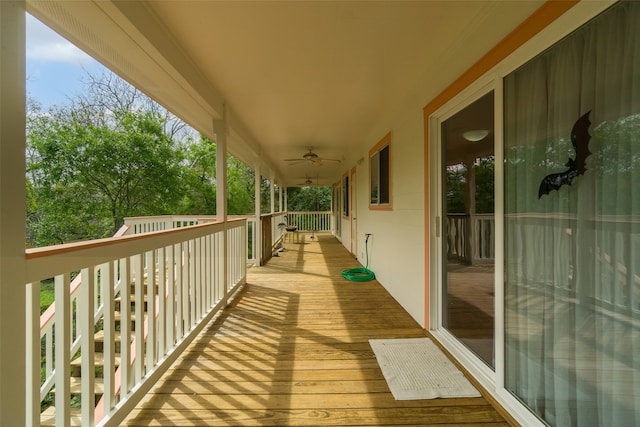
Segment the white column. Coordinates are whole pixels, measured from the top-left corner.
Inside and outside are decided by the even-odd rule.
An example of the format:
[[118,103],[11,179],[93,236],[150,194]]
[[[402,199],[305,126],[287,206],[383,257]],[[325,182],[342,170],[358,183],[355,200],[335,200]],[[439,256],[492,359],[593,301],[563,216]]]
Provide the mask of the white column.
[[[213,125],[213,129],[216,136],[216,220],[219,222],[227,222],[227,196],[228,192],[227,185],[227,135],[226,112],[226,106],[223,120],[214,120]],[[229,255],[228,250],[228,238],[226,229],[223,233],[222,246],[221,251],[218,252],[224,262],[218,264],[222,266],[223,271],[219,272],[223,285],[223,297],[226,301],[229,287],[228,278],[228,259]]]
[[286,185],[283,190],[284,206],[283,210],[286,212],[288,211],[288,188]]
[[275,211],[275,175],[272,173],[270,177],[270,212],[272,215]]
[[260,190],[261,182],[261,177],[260,162],[259,158],[256,162],[255,171],[255,233],[256,237],[255,246],[255,252],[256,252],[254,257],[258,266],[261,265],[262,248],[261,223],[261,194]]
[[281,184],[279,187],[279,210],[281,211],[285,211],[285,209],[283,203],[283,192],[284,188]]
[[227,197],[228,193],[227,184],[227,164],[226,160],[227,156],[227,130],[226,121],[222,120],[216,120],[213,124],[214,131],[216,136],[216,219],[220,222],[226,222],[227,218]]
[[466,233],[465,250],[467,257],[467,262],[472,265],[474,264],[474,257],[476,249],[475,228],[476,202],[475,203],[476,183],[476,179],[474,165],[476,159],[471,159],[464,162],[467,169],[466,174],[465,199],[465,207],[468,218],[466,225],[467,228]]
[[25,247],[26,236],[25,209],[25,80],[25,2],[21,0],[11,1],[0,1],[0,276],[0,419],[4,426],[25,426],[26,399],[32,399],[35,393],[30,392],[28,397],[25,384],[26,368],[25,330],[26,326]]

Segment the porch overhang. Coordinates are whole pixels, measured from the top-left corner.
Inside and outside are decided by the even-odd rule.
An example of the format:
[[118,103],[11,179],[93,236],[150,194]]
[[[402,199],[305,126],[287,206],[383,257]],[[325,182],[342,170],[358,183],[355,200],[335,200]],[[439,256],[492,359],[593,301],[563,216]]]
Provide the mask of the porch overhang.
[[284,185],[300,182],[308,173],[308,164],[289,166],[283,159],[300,157],[312,145],[324,157],[342,160],[341,164],[326,164],[314,170],[319,184],[329,185],[339,180],[343,172],[356,163],[371,145],[390,130],[392,121],[412,108],[417,111],[541,5],[541,0],[518,2],[484,1],[452,2],[296,2],[106,1],[56,2],[32,0],[27,2],[28,11],[208,137],[215,138],[212,121],[226,118],[229,125],[228,151],[251,166],[259,165],[264,176],[274,176]]

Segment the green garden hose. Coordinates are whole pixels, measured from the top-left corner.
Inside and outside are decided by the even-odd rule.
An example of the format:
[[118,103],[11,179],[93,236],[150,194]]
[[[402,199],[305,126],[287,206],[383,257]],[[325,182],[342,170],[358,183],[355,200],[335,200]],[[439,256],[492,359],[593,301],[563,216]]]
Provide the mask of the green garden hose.
[[358,267],[350,269],[345,270],[341,272],[342,277],[350,281],[357,282],[364,282],[374,280],[375,276],[374,272],[368,269],[368,241],[370,234],[366,234],[365,244],[366,252],[366,267]]

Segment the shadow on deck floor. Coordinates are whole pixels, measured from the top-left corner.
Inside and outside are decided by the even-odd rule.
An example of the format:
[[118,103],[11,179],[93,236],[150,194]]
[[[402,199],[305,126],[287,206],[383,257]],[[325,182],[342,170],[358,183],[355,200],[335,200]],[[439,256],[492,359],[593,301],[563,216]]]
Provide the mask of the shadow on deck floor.
[[250,268],[246,285],[226,310],[209,324],[125,421],[127,426],[392,426],[458,425],[507,426],[506,422],[485,398],[442,399],[411,401],[396,401],[389,391],[369,344],[368,339],[422,337],[427,334],[377,282],[353,283],[341,278],[342,270],[359,265],[334,236],[320,235],[312,242],[307,234],[299,243],[287,243],[285,251],[264,266]]

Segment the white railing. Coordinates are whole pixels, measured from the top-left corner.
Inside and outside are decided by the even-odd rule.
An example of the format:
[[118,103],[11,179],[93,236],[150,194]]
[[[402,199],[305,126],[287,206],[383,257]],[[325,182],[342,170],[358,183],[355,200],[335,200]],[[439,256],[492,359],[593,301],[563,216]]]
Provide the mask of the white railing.
[[451,259],[452,258],[464,261],[470,260],[467,251],[468,246],[467,242],[468,238],[467,225],[469,216],[464,214],[449,214],[447,217],[446,229],[447,247],[447,258]]
[[285,212],[280,212],[272,214],[271,222],[272,232],[272,247],[276,245],[280,240],[285,232],[285,226],[287,226],[287,216]]
[[[27,391],[28,425],[39,426],[41,399],[55,387],[55,425],[68,425],[71,415],[70,403],[71,387],[70,362],[79,350],[81,375],[80,386],[82,426],[117,425],[213,315],[225,306],[229,295],[244,283],[246,277],[247,241],[246,220],[237,220],[224,223],[212,223],[142,234],[37,249],[27,250],[27,336]],[[55,307],[40,315],[40,282],[51,278],[55,280]],[[96,360],[94,332],[102,329],[104,361]],[[97,372],[104,377],[104,395],[95,406],[95,380]],[[117,318],[121,320],[119,336],[123,338],[119,356],[116,352],[117,337],[115,326]],[[137,302],[132,310],[131,301]],[[146,299],[146,312],[142,302]]]
[[495,219],[493,214],[474,214],[472,220],[474,242],[472,246],[472,255],[475,260],[492,261],[495,259]]
[[[640,311],[640,216],[627,216],[623,215],[599,216],[589,219],[579,219],[574,215],[524,213],[505,215],[505,248],[508,257],[518,268],[508,268],[509,281],[524,285],[552,286],[557,290],[562,290],[581,301],[590,301],[604,307],[615,307],[618,312],[630,311],[636,319]],[[591,279],[598,286],[586,286]]]
[[447,257],[471,263],[478,261],[493,261],[495,257],[495,220],[493,214],[476,214],[471,216],[467,214],[448,214],[446,227],[447,233]]
[[[216,217],[209,215],[199,215],[195,216],[183,215],[165,215],[163,216],[155,216],[135,217],[125,218],[125,226],[128,226],[128,230],[127,235],[166,230],[207,223],[211,223],[216,221]],[[255,217],[246,215],[234,215],[227,217],[230,219],[246,219],[248,223],[247,226],[247,252],[248,256],[247,261],[251,264],[255,264],[256,260],[256,234]]]
[[291,226],[297,226],[299,231],[332,232],[332,211],[323,211],[321,212],[287,212],[287,223]]
[[155,216],[135,217],[125,218],[125,225],[129,226],[129,232],[126,234],[138,234],[165,230],[200,224],[215,222],[217,217],[213,216],[203,216],[167,215],[165,216]]
[[[54,321],[56,305],[55,301],[40,315],[40,330],[41,350],[44,361],[43,365],[41,369],[42,384],[40,388],[40,400],[42,401],[53,387],[55,378],[55,371],[53,367],[54,353],[53,339],[54,333]],[[69,285],[70,305],[72,309],[71,318],[75,318],[77,314],[78,301],[82,282],[82,275],[76,275]],[[72,340],[70,354],[75,355],[80,348],[80,334],[78,322],[72,322],[70,328]],[[103,306],[100,302],[100,292],[94,292],[94,307],[98,307],[95,318],[97,322],[103,313]],[[130,232],[129,227],[124,225],[113,237],[120,237]],[[118,286],[115,292],[119,292],[119,283]]]
[[247,263],[256,265],[257,261],[257,222],[255,217],[247,217]]
[[[271,232],[270,242],[263,242],[265,251],[275,247],[282,237],[285,231],[281,224],[298,227],[298,231],[333,232],[333,216],[331,211],[311,211],[309,212],[282,212],[261,215],[262,220],[269,216]],[[216,221],[216,217],[203,215],[194,216],[182,215],[168,215],[162,216],[125,218],[125,225],[129,226],[129,234],[135,234],[165,230]],[[255,265],[258,251],[256,246],[257,236],[256,217],[247,215],[245,216],[228,216],[233,219],[242,218],[247,220],[247,262]]]

